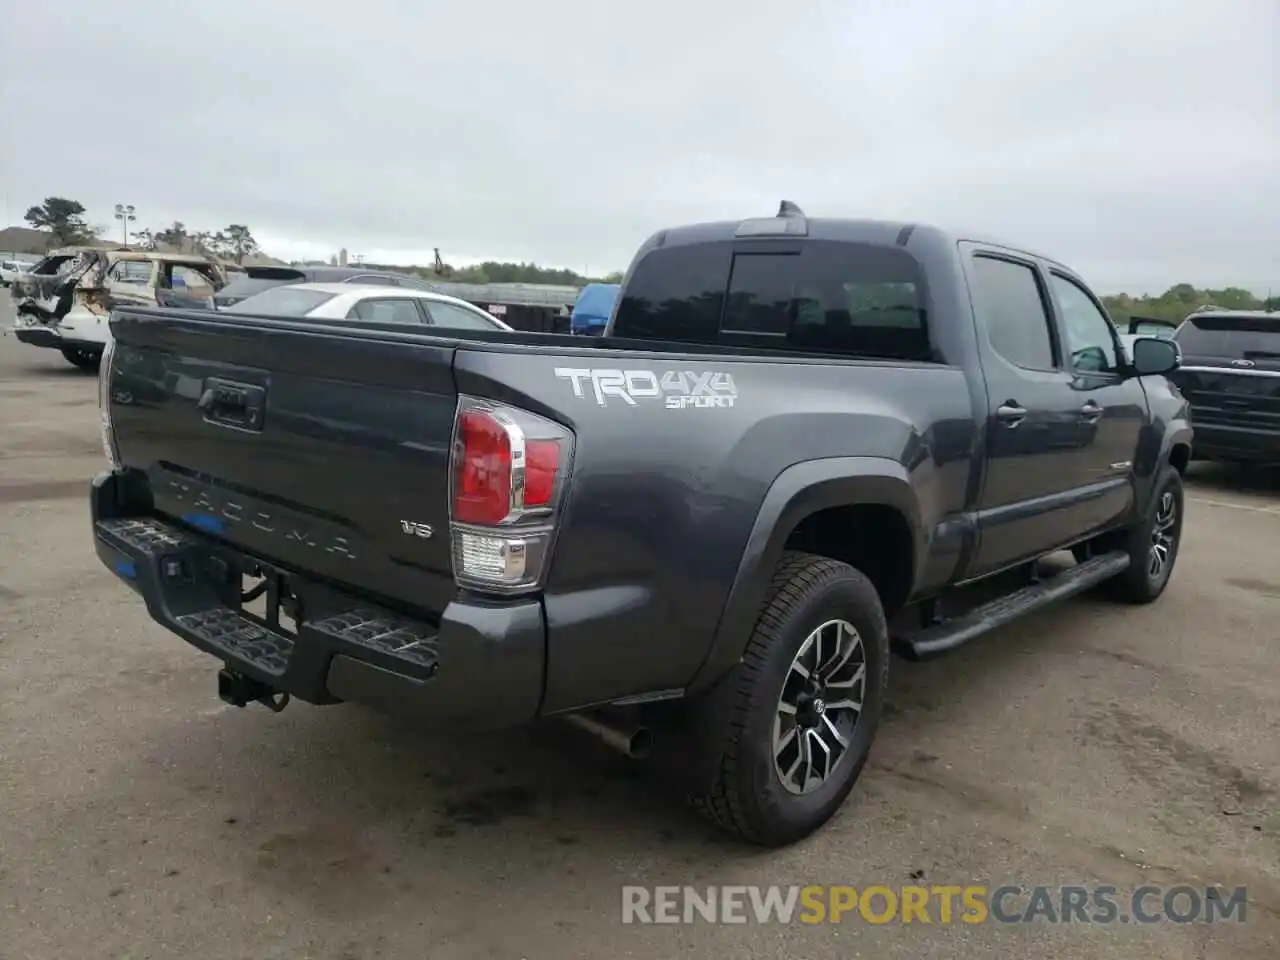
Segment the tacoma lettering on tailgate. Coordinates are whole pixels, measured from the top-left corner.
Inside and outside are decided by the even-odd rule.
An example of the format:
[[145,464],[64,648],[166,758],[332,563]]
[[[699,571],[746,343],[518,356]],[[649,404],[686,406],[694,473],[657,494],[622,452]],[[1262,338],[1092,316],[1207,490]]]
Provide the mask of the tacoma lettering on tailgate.
[[325,529],[323,523],[310,521],[278,509],[264,509],[264,505],[243,503],[214,488],[165,477],[164,485],[156,488],[185,509],[181,518],[193,526],[216,535],[238,527],[248,527],[267,537],[278,537],[290,543],[323,550],[327,553],[355,560],[354,548],[347,537]]

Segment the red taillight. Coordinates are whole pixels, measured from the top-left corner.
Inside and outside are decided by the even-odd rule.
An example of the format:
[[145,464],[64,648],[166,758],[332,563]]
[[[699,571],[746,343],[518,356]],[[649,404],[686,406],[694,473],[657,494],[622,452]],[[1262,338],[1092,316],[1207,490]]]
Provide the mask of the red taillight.
[[512,456],[511,439],[505,427],[488,412],[480,410],[465,410],[460,413],[458,424],[458,444],[453,511],[453,517],[457,522],[480,524],[496,524],[506,518],[511,511],[511,478]]
[[[500,419],[493,412],[481,409],[461,410],[458,421],[454,495],[452,515],[456,522],[481,525],[497,524],[527,510],[549,507],[552,503],[560,455],[560,443],[555,440],[525,440],[519,428]],[[520,469],[514,462],[514,445],[523,444],[525,452],[523,471],[523,496],[518,488],[513,496],[513,474],[519,477]]]
[[526,508],[537,508],[549,506],[552,502],[556,474],[559,466],[560,446],[557,440],[531,440],[526,443],[526,469],[524,499]]
[[455,579],[460,587],[507,596],[539,590],[547,573],[559,506],[574,458],[575,438],[566,426],[521,409],[463,395],[459,399],[452,456],[451,549]]

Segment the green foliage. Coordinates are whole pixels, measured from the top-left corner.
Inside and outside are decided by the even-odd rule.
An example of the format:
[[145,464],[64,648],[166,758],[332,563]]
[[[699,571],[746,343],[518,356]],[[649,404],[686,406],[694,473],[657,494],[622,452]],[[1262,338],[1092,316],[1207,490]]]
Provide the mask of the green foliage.
[[48,229],[53,236],[55,246],[61,246],[92,243],[95,238],[93,233],[84,219],[85,207],[78,202],[59,197],[48,197],[41,205],[29,207],[23,218],[35,229]]
[[444,273],[437,273],[432,267],[387,265],[363,261],[361,265],[370,269],[411,273],[429,281],[433,279],[454,282],[482,284],[489,283],[523,283],[574,286],[582,286],[591,282],[621,282],[622,272],[612,273],[603,279],[586,277],[570,269],[541,267],[533,263],[518,263],[487,261],[479,264],[463,267],[444,265]]
[[176,221],[165,229],[154,231],[145,228],[133,232],[135,245],[147,250],[157,250],[162,244],[178,252],[198,252],[224,259],[242,263],[245,257],[257,253],[260,248],[247,226],[242,224],[232,224],[220,231],[205,231],[189,232],[183,222]]
[[[1180,322],[1197,307],[1208,306],[1229,309],[1268,309],[1267,298],[1259,298],[1249,291],[1241,288],[1199,289],[1190,284],[1180,282],[1159,295],[1134,297],[1124,293],[1103,297],[1103,301],[1113,321],[1123,327],[1131,316],[1138,316]],[[1280,309],[1280,297],[1270,297],[1270,309]]]
[[185,251],[188,247],[191,237],[182,221],[174,221],[169,228],[154,232],[153,239],[156,244],[164,244],[171,247],[177,251]]
[[366,260],[361,265],[373,270],[397,270],[418,275],[427,280],[448,280],[453,283],[541,283],[557,285],[561,287],[581,287],[596,280],[590,276],[583,276],[575,270],[530,264],[506,264],[493,260],[469,266],[454,266],[445,264],[443,273],[438,273],[429,266],[398,266],[390,264],[373,264]]
[[222,232],[217,235],[215,242],[219,243],[226,256],[239,264],[243,263],[244,258],[257,252],[259,248],[257,241],[253,238],[248,227],[241,224],[231,224]]

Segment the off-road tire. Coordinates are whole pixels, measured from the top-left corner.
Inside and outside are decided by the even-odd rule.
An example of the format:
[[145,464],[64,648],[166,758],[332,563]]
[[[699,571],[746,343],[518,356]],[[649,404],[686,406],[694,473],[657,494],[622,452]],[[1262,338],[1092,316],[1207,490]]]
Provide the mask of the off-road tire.
[[102,352],[80,348],[62,347],[61,352],[66,360],[81,370],[88,372],[97,372],[101,362]]
[[[1167,463],[1162,466],[1156,479],[1151,497],[1142,520],[1123,533],[1113,548],[1123,550],[1129,554],[1130,564],[1125,571],[1102,584],[1103,592],[1113,599],[1129,604],[1146,604],[1155,601],[1163,592],[1171,577],[1179,551],[1183,519],[1183,490],[1182,477],[1175,467]],[[1161,504],[1167,495],[1171,496],[1176,512],[1173,530],[1172,548],[1159,576],[1154,577],[1149,574],[1150,554],[1153,536]]]
[[[797,842],[826,823],[845,801],[866,762],[883,708],[889,658],[889,643],[885,616],[877,591],[866,576],[847,564],[805,553],[786,552],[773,573],[767,599],[745,650],[715,780],[708,793],[690,798],[693,806],[717,825],[751,843],[775,847]],[[775,771],[773,751],[773,723],[780,693],[795,655],[808,634],[828,620],[841,618],[857,629],[863,644],[866,667],[863,707],[845,755],[826,782],[809,794],[788,793]]]

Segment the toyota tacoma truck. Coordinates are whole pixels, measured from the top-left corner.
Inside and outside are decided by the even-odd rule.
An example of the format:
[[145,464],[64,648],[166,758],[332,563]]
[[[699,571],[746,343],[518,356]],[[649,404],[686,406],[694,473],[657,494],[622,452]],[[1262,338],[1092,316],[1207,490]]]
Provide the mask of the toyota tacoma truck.
[[786,845],[817,829],[841,806],[862,770],[883,711],[891,649],[913,659],[938,655],[1056,600],[1095,586],[1130,604],[1154,601],[1169,583],[1182,532],[1182,477],[1193,442],[1186,402],[1167,382],[1178,356],[1169,340],[1136,337],[1129,352],[1086,282],[1064,265],[1028,251],[922,225],[815,218],[784,202],[777,216],[664,229],[635,254],[603,337],[590,338],[124,307],[112,314],[113,345],[99,377],[103,435],[111,466],[91,483],[93,537],[100,560],[143,598],[152,619],[220,662],[219,695],[234,705],[357,702],[432,725],[499,728],[560,716],[682,778],[688,794],[712,820],[752,843]]

